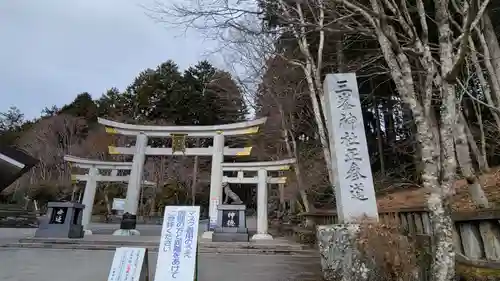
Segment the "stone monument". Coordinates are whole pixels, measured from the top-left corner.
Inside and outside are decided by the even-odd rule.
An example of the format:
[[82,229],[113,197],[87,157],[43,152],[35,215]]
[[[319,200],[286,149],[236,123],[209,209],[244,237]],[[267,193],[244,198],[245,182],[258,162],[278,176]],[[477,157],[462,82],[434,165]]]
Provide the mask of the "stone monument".
[[[249,234],[246,225],[246,207],[241,200],[238,195],[231,190],[228,183],[224,182],[222,185],[226,197],[224,200],[224,204],[217,206],[218,214],[217,220],[218,224],[212,236],[212,241],[217,242],[249,242]],[[230,198],[231,200],[231,204],[227,204]]]
[[47,216],[41,220],[39,227],[35,233],[35,237],[46,238],[84,238],[84,232],[82,222],[83,209],[86,207],[82,204],[73,202],[49,202]]
[[218,226],[214,230],[212,237],[212,242],[249,242],[249,237],[248,229],[246,226],[246,217],[245,213],[246,209],[245,205],[228,204],[230,205],[218,205]]
[[339,278],[343,280],[365,280],[369,277],[367,265],[363,264],[353,242],[357,235],[359,227],[355,224],[363,217],[378,221],[378,212],[366,139],[359,95],[355,73],[341,73],[339,74],[328,74],[325,79],[324,86],[325,103],[324,108],[328,128],[331,153],[331,160],[335,177],[335,192],[339,225],[318,226],[317,238],[322,260],[323,271],[328,280]]

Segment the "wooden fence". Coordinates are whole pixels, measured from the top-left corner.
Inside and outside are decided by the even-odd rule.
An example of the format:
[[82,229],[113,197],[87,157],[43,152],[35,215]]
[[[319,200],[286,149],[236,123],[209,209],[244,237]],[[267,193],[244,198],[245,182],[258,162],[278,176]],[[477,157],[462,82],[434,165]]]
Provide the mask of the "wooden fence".
[[[492,209],[467,212],[457,212],[452,214],[454,225],[453,233],[455,250],[459,257],[467,260],[492,262],[496,263],[500,262],[500,209]],[[385,224],[397,224],[407,233],[413,235],[423,235],[431,237],[432,233],[431,223],[428,211],[424,208],[411,208],[395,210],[383,211],[379,212],[379,221]],[[302,213],[301,216],[305,218],[309,226],[330,224],[334,224],[338,222],[335,210],[319,210],[312,213]]]

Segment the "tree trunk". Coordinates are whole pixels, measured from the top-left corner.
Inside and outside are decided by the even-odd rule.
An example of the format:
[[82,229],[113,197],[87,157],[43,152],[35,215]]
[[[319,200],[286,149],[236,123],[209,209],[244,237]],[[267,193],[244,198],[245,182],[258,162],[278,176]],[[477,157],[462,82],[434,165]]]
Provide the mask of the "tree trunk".
[[[483,189],[480,184],[479,180],[475,174],[471,161],[469,147],[467,139],[465,126],[467,126],[465,118],[461,112],[456,126],[455,137],[455,143],[457,159],[462,173],[466,180],[468,185],[469,192],[473,200],[475,205],[480,208],[489,208],[489,203]],[[474,143],[476,141],[472,140]]]
[[[299,160],[297,152],[297,146],[296,141],[292,133],[285,129],[286,133],[286,139],[287,139],[286,143],[288,154],[290,158],[294,157],[296,159],[296,163],[294,167],[294,169],[297,180],[299,187],[299,193],[301,197],[302,201],[304,205],[305,212],[311,212],[314,208],[313,204],[309,201],[309,198],[305,189],[306,188],[304,185],[300,167],[299,164]],[[292,147],[290,147],[290,142],[289,144],[288,138],[289,134],[291,137]]]
[[111,203],[109,199],[108,190],[108,186],[106,186],[103,190],[104,197],[104,201],[106,205],[107,213],[110,214],[112,213],[112,208]]
[[[496,103],[493,99],[491,93],[492,88],[495,92],[500,90],[498,87],[498,83],[493,83],[493,81],[499,81],[495,78],[490,79],[491,83],[491,87],[487,87],[488,84],[483,72],[483,70],[479,62],[475,45],[472,39],[470,39],[469,44],[471,49],[470,56],[472,62],[474,66],[475,73],[478,78],[480,84],[485,97],[489,107],[497,108]],[[500,130],[500,118],[497,111],[490,108],[491,113],[496,124],[497,129]],[[488,73],[491,75],[494,72],[490,62],[489,64],[490,65]]]
[[[374,92],[372,92],[372,96],[374,107],[376,123],[376,128],[375,128],[377,136],[377,145],[379,157],[380,165],[380,171],[383,177],[384,175],[385,177],[385,165],[384,154],[383,139],[381,134],[380,121],[380,115],[378,103],[376,97],[375,98]],[[374,85],[372,79],[370,79],[370,85],[371,89],[374,89]]]
[[[485,58],[483,61],[486,67],[489,77],[491,83],[490,84],[494,94],[497,105],[500,100],[500,80],[498,80],[496,72],[491,60],[492,56],[491,55],[484,35],[480,30],[476,28],[476,33],[479,39],[483,52],[483,54]],[[471,54],[472,57],[475,54]],[[470,52],[473,53],[475,52]]]
[[[285,113],[280,103],[277,104],[277,105],[280,112],[282,132],[288,157],[291,158],[295,158],[296,162],[294,166],[294,170],[296,177],[298,185],[299,194],[303,202],[306,212],[311,212],[311,204],[308,197],[304,186],[300,168],[299,163],[299,159],[297,151],[297,145],[293,133],[289,130],[287,126]],[[292,144],[289,143],[291,139]]]
[[[462,113],[462,117],[464,120],[463,124],[465,133],[472,153],[475,157],[476,161],[478,164],[480,172],[486,172],[488,168],[487,167],[488,165],[486,159],[483,154],[481,150],[480,150],[467,122],[465,116],[469,116],[468,111],[464,108]],[[482,121],[480,114],[476,114],[480,128],[481,134],[481,141],[483,140],[484,136]],[[475,112],[476,103],[472,104]]]
[[[490,171],[488,161],[486,147],[486,139],[485,135],[484,128],[480,106],[476,103],[473,103],[473,107],[479,124],[480,134],[481,153],[482,159],[481,161],[478,160],[479,165],[481,170],[481,172],[486,173]],[[472,132],[471,134],[472,137]],[[469,131],[470,132],[470,128]]]
[[495,31],[488,13],[484,13],[483,17],[484,31],[485,40],[488,47],[492,64],[495,70],[497,81],[500,81],[500,46]]
[[77,189],[77,185],[75,184],[72,185],[72,190],[71,201],[73,202],[75,201],[76,191]]

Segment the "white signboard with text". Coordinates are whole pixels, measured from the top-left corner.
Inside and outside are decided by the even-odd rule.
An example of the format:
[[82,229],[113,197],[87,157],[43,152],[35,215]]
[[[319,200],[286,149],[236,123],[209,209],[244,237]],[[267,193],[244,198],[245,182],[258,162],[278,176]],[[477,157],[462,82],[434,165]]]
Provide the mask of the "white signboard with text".
[[125,204],[126,199],[120,198],[115,198],[113,199],[112,208],[113,210],[122,211],[124,210]]
[[171,281],[176,280],[183,281],[194,280],[196,272],[196,265],[197,243],[199,222],[200,206],[167,206],[165,210],[160,243],[158,253],[157,263],[154,281]]
[[109,275],[107,281],[149,281],[148,262],[147,253],[147,249],[142,248],[120,247],[122,248],[117,248],[114,256],[113,261]]
[[212,197],[211,200],[209,212],[209,219],[210,217],[209,225],[209,229],[215,228],[217,225],[218,211],[219,199],[216,197]]

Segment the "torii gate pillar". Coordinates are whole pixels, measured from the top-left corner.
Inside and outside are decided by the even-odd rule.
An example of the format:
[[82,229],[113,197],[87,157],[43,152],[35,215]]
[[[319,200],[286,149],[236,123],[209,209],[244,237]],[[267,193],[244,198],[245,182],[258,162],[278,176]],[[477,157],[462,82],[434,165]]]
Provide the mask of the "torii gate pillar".
[[82,200],[82,204],[85,206],[83,210],[82,219],[82,225],[86,234],[92,234],[88,227],[91,221],[92,214],[96,191],[97,186],[97,182],[96,177],[100,171],[95,167],[90,167],[88,171],[88,180],[86,181],[83,199]]
[[145,160],[145,154],[148,138],[144,133],[137,134],[135,148],[136,150],[133,157],[132,165],[132,169],[130,175],[130,179],[128,183],[128,187],[126,197],[127,198],[124,209],[124,212],[134,215],[137,215],[137,212],[142,181],[144,164]]
[[217,224],[217,207],[220,203],[222,198],[222,183],[223,173],[222,168],[224,144],[224,134],[219,134],[214,136],[213,142],[213,146],[214,152],[212,158],[210,190],[209,213],[209,230],[213,230]]
[[251,240],[272,240],[273,238],[268,232],[268,190],[267,179],[268,171],[264,169],[259,169],[258,172],[257,198],[257,233],[252,236]]

